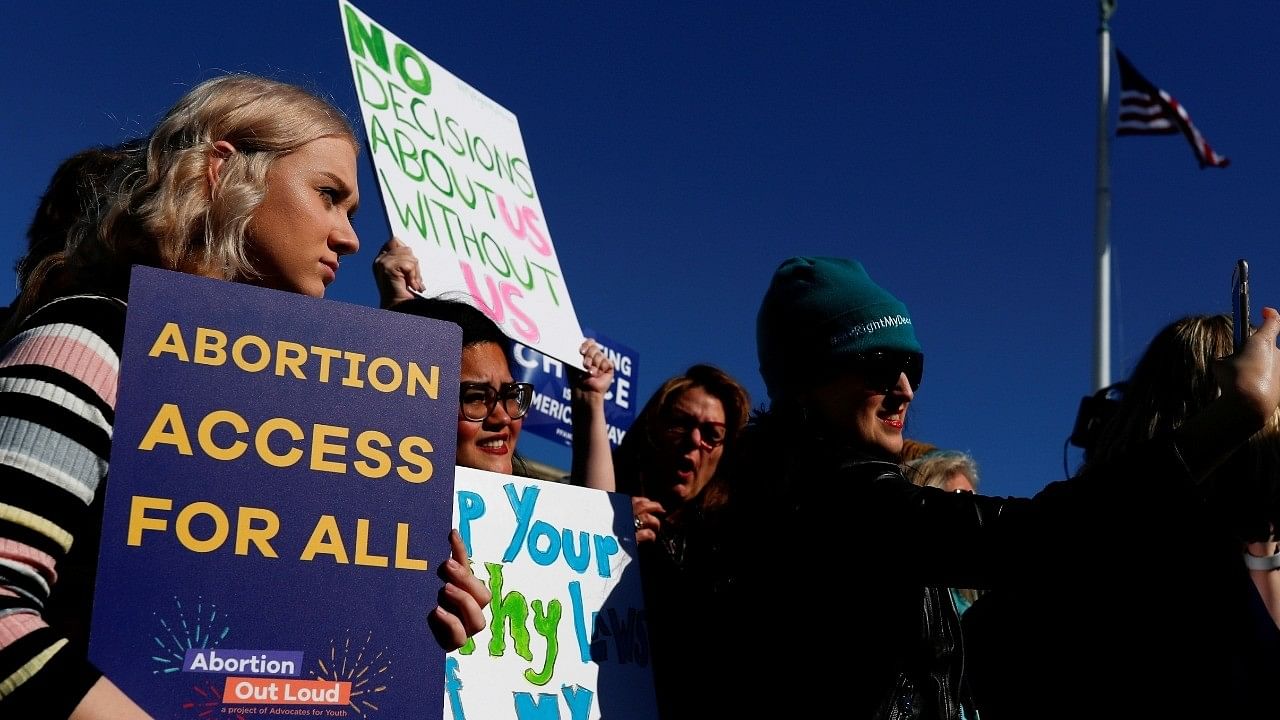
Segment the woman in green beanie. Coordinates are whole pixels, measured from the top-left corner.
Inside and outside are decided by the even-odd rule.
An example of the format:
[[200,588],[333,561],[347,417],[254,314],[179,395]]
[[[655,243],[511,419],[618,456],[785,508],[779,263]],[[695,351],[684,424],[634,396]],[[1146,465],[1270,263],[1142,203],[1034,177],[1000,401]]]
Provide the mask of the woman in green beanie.
[[[963,649],[957,616],[944,587],[990,588],[1036,577],[1072,577],[1104,585],[1126,566],[1096,561],[1141,549],[1118,539],[1159,537],[1172,530],[1160,524],[1167,501],[1199,493],[1209,472],[1259,429],[1280,403],[1280,316],[1271,309],[1243,352],[1223,363],[1223,395],[1180,428],[1074,479],[1051,485],[1032,499],[1000,499],[915,486],[904,478],[897,462],[908,411],[923,378],[923,357],[907,307],[871,279],[859,262],[833,258],[795,257],[780,264],[762,303],[757,320],[758,354],[771,405],[748,425],[727,475],[734,490],[735,595],[724,620],[739,627],[738,640],[724,647],[725,717],[785,717],[963,718]],[[1120,687],[1120,661],[1100,651],[1092,673],[1063,678],[1061,697],[1045,698],[1040,716],[1109,710],[1119,715],[1159,706],[1166,698],[1132,693],[1100,704],[1103,691]],[[1128,680],[1149,670],[1125,667]],[[762,680],[740,692],[744,679]],[[795,618],[808,620],[797,633]]]

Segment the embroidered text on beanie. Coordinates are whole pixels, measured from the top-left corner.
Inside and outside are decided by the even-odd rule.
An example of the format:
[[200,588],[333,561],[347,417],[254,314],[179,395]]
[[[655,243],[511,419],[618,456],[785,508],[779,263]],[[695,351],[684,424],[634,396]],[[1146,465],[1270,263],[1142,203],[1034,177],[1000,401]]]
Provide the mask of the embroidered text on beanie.
[[836,364],[844,357],[875,348],[921,353],[908,310],[904,304],[873,281],[858,261],[824,257],[793,257],[783,262],[775,272],[757,316],[757,347],[761,373],[770,397],[776,401],[817,372]]

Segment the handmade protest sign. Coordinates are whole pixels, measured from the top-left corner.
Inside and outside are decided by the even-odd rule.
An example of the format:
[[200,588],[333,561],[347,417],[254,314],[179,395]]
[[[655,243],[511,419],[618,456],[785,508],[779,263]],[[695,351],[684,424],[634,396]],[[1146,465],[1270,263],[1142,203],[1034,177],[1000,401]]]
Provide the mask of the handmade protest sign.
[[[566,445],[572,445],[572,422],[571,389],[564,363],[519,343],[513,343],[510,360],[512,369],[517,381],[531,383],[534,387],[534,395],[530,409],[523,422],[523,430]],[[611,446],[616,449],[630,428],[636,414],[634,391],[638,381],[638,352],[602,335],[592,334],[588,330],[615,366],[614,381],[605,398],[605,420]]]
[[494,596],[485,612],[490,624],[459,650],[449,654],[446,664],[446,716],[456,720],[599,720],[655,719],[656,713],[649,649],[630,498],[623,495],[458,467],[455,522],[469,548],[475,574],[487,583]]
[[498,323],[510,337],[572,365],[582,366],[577,350],[582,334],[546,223],[516,117],[347,2],[338,2],[357,95],[391,232],[407,243],[418,257],[429,294],[461,291]]
[[425,622],[441,585],[436,565],[449,557],[461,333],[450,323],[137,266],[133,269],[91,630],[90,659],[153,717],[242,717],[250,715],[368,718],[430,717],[443,702],[444,655]]

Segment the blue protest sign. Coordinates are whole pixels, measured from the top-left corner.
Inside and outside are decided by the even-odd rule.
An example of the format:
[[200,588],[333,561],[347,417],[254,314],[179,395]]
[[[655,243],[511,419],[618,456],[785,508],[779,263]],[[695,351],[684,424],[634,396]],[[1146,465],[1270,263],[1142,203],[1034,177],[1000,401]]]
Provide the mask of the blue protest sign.
[[425,623],[441,585],[436,566],[447,558],[453,499],[461,331],[453,324],[138,266],[133,272],[92,623],[90,660],[154,717],[281,715],[320,717],[441,717],[445,655]]
[[[514,343],[510,364],[517,381],[532,383],[535,389],[533,403],[524,421],[523,430],[566,445],[571,445],[572,414],[570,389],[566,368],[562,362],[519,343]],[[594,337],[615,365],[615,378],[605,404],[605,414],[611,446],[615,448],[619,445],[635,418],[637,411],[634,393],[638,379],[638,354],[632,349],[597,333]]]

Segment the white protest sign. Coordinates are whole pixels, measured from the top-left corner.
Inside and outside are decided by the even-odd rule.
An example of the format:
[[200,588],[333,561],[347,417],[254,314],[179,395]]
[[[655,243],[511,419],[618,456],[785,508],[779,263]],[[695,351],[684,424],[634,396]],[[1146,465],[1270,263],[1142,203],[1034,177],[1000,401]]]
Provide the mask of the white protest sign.
[[344,36],[371,154],[392,233],[407,243],[419,258],[428,295],[463,292],[512,338],[580,369],[578,347],[583,337],[551,239],[515,115],[477,91],[344,0],[339,0]]
[[649,646],[629,496],[459,467],[456,472],[454,521],[469,549],[475,573],[494,593],[486,614],[488,624],[461,649],[446,656],[445,717],[454,720],[599,720],[654,719],[656,714]]

